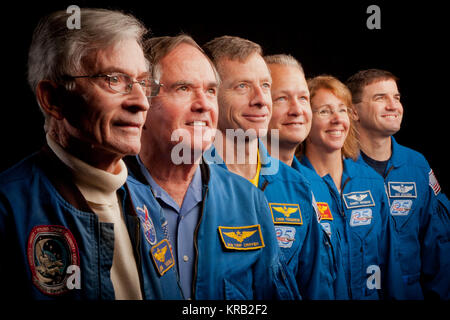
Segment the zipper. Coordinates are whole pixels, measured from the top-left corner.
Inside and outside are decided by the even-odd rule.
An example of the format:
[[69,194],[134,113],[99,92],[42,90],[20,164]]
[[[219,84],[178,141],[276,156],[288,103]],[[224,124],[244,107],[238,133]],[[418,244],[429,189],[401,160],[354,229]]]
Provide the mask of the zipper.
[[194,232],[194,243],[195,255],[194,274],[192,284],[192,291],[191,298],[195,300],[196,289],[195,291],[196,286],[198,269],[198,258],[199,254],[198,245],[198,233],[199,229],[203,216],[206,200],[209,187],[205,185],[204,190],[204,196],[202,200],[202,203],[200,217]]

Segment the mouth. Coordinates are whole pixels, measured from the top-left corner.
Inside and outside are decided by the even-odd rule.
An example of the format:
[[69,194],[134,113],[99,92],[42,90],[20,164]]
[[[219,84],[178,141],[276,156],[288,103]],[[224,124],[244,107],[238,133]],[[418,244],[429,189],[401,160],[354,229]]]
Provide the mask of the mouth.
[[304,122],[294,121],[292,122],[288,122],[282,124],[285,126],[303,126],[304,124]]
[[330,130],[326,131],[327,134],[333,137],[339,138],[343,136],[344,136],[344,130]]
[[382,115],[382,119],[383,118],[390,120],[394,120],[398,119],[399,115],[397,114],[384,114],[386,115]]
[[265,122],[267,120],[268,116],[267,114],[260,114],[262,115],[256,114],[243,114],[242,116],[247,120],[251,122]]
[[126,129],[135,129],[139,130],[142,128],[143,124],[139,122],[133,122],[119,121],[114,124],[114,125],[121,128]]
[[188,126],[200,127],[204,127],[208,126],[208,122],[206,121],[195,120],[195,121],[188,122],[184,123]]

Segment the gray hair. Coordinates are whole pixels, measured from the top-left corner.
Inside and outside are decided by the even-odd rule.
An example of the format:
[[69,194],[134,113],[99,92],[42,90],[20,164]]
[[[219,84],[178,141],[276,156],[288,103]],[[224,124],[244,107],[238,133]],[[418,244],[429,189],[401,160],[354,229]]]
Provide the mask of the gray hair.
[[160,80],[162,73],[160,61],[172,51],[181,44],[187,44],[192,46],[197,49],[203,54],[210,64],[213,70],[217,82],[220,83],[220,78],[218,73],[213,63],[203,50],[196,42],[192,37],[186,34],[180,34],[176,36],[170,36],[154,37],[147,40],[144,45],[144,50],[150,62],[152,78],[156,80]]
[[304,75],[304,71],[302,66],[300,62],[291,55],[287,54],[278,54],[274,55],[264,56],[264,60],[268,65],[273,64],[280,65],[298,68]]
[[135,39],[142,46],[143,38],[147,33],[147,29],[141,22],[131,15],[120,12],[103,9],[81,9],[81,29],[71,29],[67,28],[67,20],[70,15],[65,11],[57,11],[41,19],[34,32],[28,56],[28,82],[33,92],[36,93],[36,87],[41,80],[51,80],[58,84],[64,84],[65,75],[78,75],[85,72],[85,59],[93,52],[110,47],[126,39]]

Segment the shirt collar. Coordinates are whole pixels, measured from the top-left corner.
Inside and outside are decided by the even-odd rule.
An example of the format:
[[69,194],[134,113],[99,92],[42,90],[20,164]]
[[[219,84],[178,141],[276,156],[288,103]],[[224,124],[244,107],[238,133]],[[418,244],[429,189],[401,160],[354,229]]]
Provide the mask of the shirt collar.
[[149,172],[141,160],[139,156],[136,156],[141,172],[150,186],[152,190],[155,197],[170,206],[178,212],[184,211],[188,211],[198,203],[202,201],[202,180],[200,166],[197,167],[193,177],[187,190],[181,209],[178,205],[166,191],[158,185]]

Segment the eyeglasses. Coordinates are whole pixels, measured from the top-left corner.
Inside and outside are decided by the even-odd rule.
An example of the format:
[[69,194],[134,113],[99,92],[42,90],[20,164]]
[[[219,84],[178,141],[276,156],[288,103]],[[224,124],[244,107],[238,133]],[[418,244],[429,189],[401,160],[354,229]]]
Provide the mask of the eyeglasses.
[[327,118],[331,117],[334,113],[338,113],[340,115],[347,115],[348,113],[348,107],[346,106],[340,106],[336,109],[333,110],[331,107],[327,106],[324,106],[316,110],[312,110],[312,112],[317,113],[318,116],[322,118]]
[[79,78],[106,78],[108,82],[109,88],[116,92],[123,94],[127,94],[130,93],[134,84],[137,83],[143,88],[146,97],[153,97],[157,96],[159,92],[162,85],[158,81],[148,78],[136,81],[132,79],[129,75],[121,73],[113,73],[109,74],[88,75],[76,76],[65,76],[72,79]]

